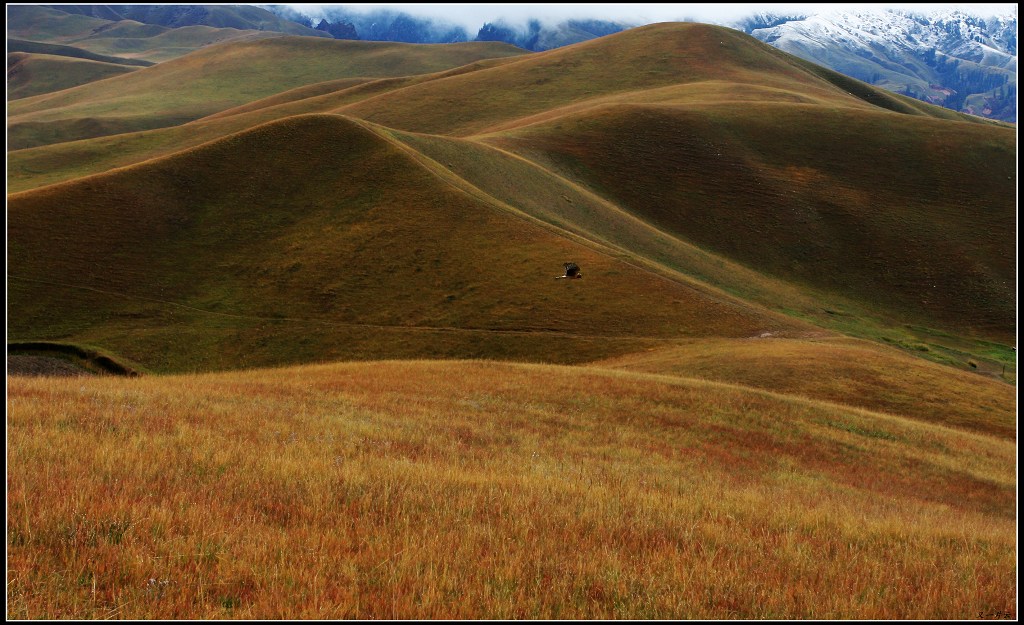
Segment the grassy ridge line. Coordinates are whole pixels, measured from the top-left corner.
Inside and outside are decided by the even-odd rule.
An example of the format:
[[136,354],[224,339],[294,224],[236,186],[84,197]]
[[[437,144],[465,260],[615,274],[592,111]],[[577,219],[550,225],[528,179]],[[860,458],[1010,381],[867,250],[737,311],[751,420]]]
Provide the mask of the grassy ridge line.
[[[376,97],[378,91],[386,92],[449,76],[463,74],[502,64],[517,58],[513,56],[485,59],[469,63],[452,69],[429,73],[393,78],[357,78],[362,84],[346,85],[345,80],[329,81],[299,87],[230,109],[207,116],[196,121],[212,120],[262,109],[272,109],[275,118],[298,114],[319,113],[334,113],[339,108],[350,103],[339,100],[350,100],[354,101]],[[365,98],[353,98],[354,94],[365,95]]]
[[356,100],[375,97],[378,93],[457,72],[467,72],[488,64],[480,62],[443,72],[421,76],[375,79],[353,86],[293,101],[283,101],[319,90],[362,79],[340,79],[297,88],[177,126],[146,131],[109,135],[11,151],[8,155],[8,192],[18,192],[142,162],[254,127],[259,124],[299,114],[328,113]]
[[[705,106],[744,102],[756,103],[767,102],[784,102],[837,106],[833,100],[811,97],[806,93],[787,89],[709,79],[688,83],[637,89],[601,95],[583,100],[555,106],[545,110],[503,120],[482,128],[465,137],[480,140],[501,136],[505,132],[528,128],[535,125],[550,123],[557,123],[560,119],[589,114],[618,105],[662,105]],[[852,108],[860,107],[859,103],[842,103]]]
[[769,338],[761,340],[723,340],[681,341],[589,364],[596,366],[721,381],[839,403],[1016,440],[1015,387],[1004,382],[914,358],[892,348],[857,339],[804,340]]
[[[143,57],[150,63],[164,61],[189,53],[212,43],[234,40],[281,36],[282,33],[271,30],[245,28],[244,20],[220,22],[224,27],[196,25],[173,28],[123,19],[113,14],[100,18],[40,6],[8,5],[8,34],[15,37],[56,44],[72,44],[89,52],[122,56]],[[285,29],[319,37],[328,37],[326,33],[283,22]]]
[[239,114],[290,103],[300,100],[306,100],[346,90],[369,82],[386,81],[399,81],[404,79],[377,79],[365,77],[353,77],[351,78],[343,78],[306,85],[287,90],[277,94],[203,117],[195,121],[200,122]]
[[16,378],[9,381],[9,613],[16,616],[158,618],[970,618],[1015,610],[1016,548],[1013,443],[986,436],[717,385],[590,369],[464,361],[326,365],[246,372],[142,378],[119,383]]
[[328,113],[356,100],[375,97],[380,90],[398,89],[406,85],[471,71],[502,63],[507,59],[487,59],[453,69],[421,76],[375,79],[363,84],[293,101],[282,101],[341,84],[350,79],[323,82],[291,90],[217,113],[177,126],[70,141],[36,147],[13,150],[8,153],[8,192],[19,192],[139,163],[250,128],[261,123],[299,114]]
[[[124,97],[144,92],[150,99],[137,102],[152,107],[153,112],[208,97],[211,88],[221,91],[216,100],[224,100],[224,91],[233,96],[255,94],[259,96],[239,101],[236,105],[276,94],[282,91],[334,79],[360,77],[398,77],[439,72],[496,55],[522,54],[522,50],[507,45],[475,43],[420,47],[415,44],[351,41],[274,36],[263,40],[216,44],[185,57],[150,67],[140,74],[124,77],[116,94],[86,86],[61,95],[40,96],[12,105],[9,114],[13,120],[66,116],[111,101],[120,105],[133,104]],[[258,89],[246,81],[259,71],[271,72],[263,77],[264,83]],[[184,94],[178,85],[187,82],[193,94]],[[137,108],[133,113],[140,114],[145,112]],[[193,100],[181,99],[189,95]]]
[[97,54],[77,47],[54,44],[49,44],[32,41],[7,38],[7,53],[19,52],[62,56],[107,63],[139,67],[154,66],[153,62],[143,60]]
[[835,107],[874,110],[898,110],[920,116],[924,111],[914,108],[904,110],[881,95],[882,102],[872,102],[864,93],[873,93],[875,89],[865,84],[855,95],[847,85],[837,86],[833,77],[814,74],[792,57],[737,31],[706,24],[655,24],[537,54],[467,76],[455,76],[352,105],[339,112],[405,131],[470,137],[518,119],[527,119],[553,109],[636,91],[709,81],[733,83],[738,90],[746,86],[779,94],[798,92],[801,98],[830,103]]
[[36,5],[8,5],[6,16],[9,21],[7,36],[22,39],[32,39],[39,42],[58,44],[67,40],[85,36],[102,28],[110,25],[110,21],[81,15],[73,15],[54,9]]
[[[78,13],[111,21],[110,28],[119,28],[119,22],[157,24],[164,28],[171,29],[181,28],[183,22],[195,22],[207,27],[246,30],[281,32],[286,34],[323,37],[331,37],[328,33],[280,17],[259,7],[248,5],[207,5],[191,8],[184,8],[180,5],[161,6],[77,5],[61,5],[59,10],[68,13]],[[191,14],[182,16],[183,11]]]
[[[714,254],[660,229],[581,185],[564,174],[497,145],[476,140],[386,130],[389,134],[433,159],[441,169],[446,169],[503,202],[586,239],[604,244],[677,280],[682,280],[723,298],[744,300],[745,305],[755,304],[770,310],[782,298],[790,309],[803,306],[806,310],[820,310],[821,300],[782,282],[759,273],[726,257]],[[509,179],[522,181],[510,185]]]
[[395,88],[417,80],[416,77],[376,79],[344,89],[296,101],[261,106],[276,96],[253,103],[254,109],[247,105],[173,127],[85,139],[13,151],[8,154],[8,192],[19,192],[135,165],[214,141],[265,123],[296,115],[325,113],[337,108],[339,103],[373,96],[377,90]]
[[[613,258],[619,261],[673,283],[690,289],[716,302],[740,309],[753,309],[765,317],[772,318],[788,330],[821,331],[817,327],[799,322],[768,309],[737,298],[712,285],[701,282],[691,276],[647,259],[602,237],[594,237],[592,232],[578,232],[535,215],[497,197],[453,172],[442,164],[398,137],[396,132],[372,123],[356,119],[350,121],[360,124],[406,152],[409,156],[442,181],[495,209],[512,215]],[[563,178],[554,175],[568,187],[576,187]]]
[[287,35],[278,32],[266,31],[244,30],[232,28],[217,28],[200,25],[188,26],[166,29],[161,32],[148,28],[156,25],[139,25],[129,30],[139,30],[140,34],[110,29],[103,33],[112,36],[102,37],[91,37],[72,41],[76,45],[102,54],[119,54],[159,64],[180,58],[212,45],[231,43],[249,42]]

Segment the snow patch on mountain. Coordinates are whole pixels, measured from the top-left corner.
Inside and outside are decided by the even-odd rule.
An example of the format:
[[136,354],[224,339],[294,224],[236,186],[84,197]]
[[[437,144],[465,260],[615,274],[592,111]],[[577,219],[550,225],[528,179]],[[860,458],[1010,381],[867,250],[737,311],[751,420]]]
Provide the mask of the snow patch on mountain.
[[961,10],[937,10],[919,13],[902,10],[837,10],[790,18],[762,15],[724,24],[748,33],[766,43],[807,60],[890,90],[961,111],[1016,122],[1017,18],[1015,14],[985,16],[971,15]]

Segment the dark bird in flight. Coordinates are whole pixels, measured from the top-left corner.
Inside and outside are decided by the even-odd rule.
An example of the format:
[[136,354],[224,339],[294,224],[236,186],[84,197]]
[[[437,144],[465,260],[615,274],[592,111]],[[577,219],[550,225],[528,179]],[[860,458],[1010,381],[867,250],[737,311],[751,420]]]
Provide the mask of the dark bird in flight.
[[562,278],[575,279],[581,278],[583,277],[577,264],[573,262],[568,262],[563,264],[565,269],[564,275],[555,277],[558,279],[564,279]]

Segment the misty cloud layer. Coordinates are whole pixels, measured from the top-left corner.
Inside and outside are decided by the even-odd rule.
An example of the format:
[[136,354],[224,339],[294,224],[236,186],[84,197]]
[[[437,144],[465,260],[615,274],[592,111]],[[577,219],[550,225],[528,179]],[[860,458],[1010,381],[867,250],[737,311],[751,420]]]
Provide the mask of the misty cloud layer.
[[358,4],[312,4],[258,5],[265,7],[289,7],[298,14],[308,17],[314,27],[322,18],[333,22],[345,18],[358,20],[401,13],[431,23],[439,30],[460,29],[470,41],[486,23],[498,24],[525,33],[531,20],[549,28],[570,20],[603,20],[629,26],[638,26],[651,23],[675,21],[698,21],[725,25],[753,14],[809,15],[841,11],[861,11],[903,9],[912,12],[957,9],[971,15],[983,16],[1016,14],[1017,4],[899,3],[862,4],[850,3],[829,4],[793,3],[663,4]]

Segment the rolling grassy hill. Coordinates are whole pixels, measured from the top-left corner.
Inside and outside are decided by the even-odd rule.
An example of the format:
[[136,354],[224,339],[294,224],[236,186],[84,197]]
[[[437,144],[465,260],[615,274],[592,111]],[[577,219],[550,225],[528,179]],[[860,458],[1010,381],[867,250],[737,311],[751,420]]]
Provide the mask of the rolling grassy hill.
[[805,105],[744,103],[733,106],[613,106],[491,137],[488,142],[532,159],[576,180],[650,224],[702,248],[791,283],[841,295],[896,321],[956,331],[969,336],[1009,343],[1015,335],[1015,251],[1008,233],[1014,232],[1015,133],[1007,129],[889,113],[812,108]]
[[[11,336],[25,338],[48,326],[47,340],[71,333],[164,371],[226,366],[235,356],[251,366],[305,361],[331,356],[352,358],[417,353],[424,341],[437,341],[443,354],[485,356],[490,342],[506,343],[509,356],[575,362],[646,338],[714,335],[747,336],[763,332],[809,328],[699,286],[666,278],[602,246],[569,237],[483,195],[476,195],[420,164],[400,147],[350,119],[324,115],[295,117],[261,126],[171,157],[98,176],[10,196],[8,206],[10,242]],[[552,280],[566,257],[589,267],[588,290]],[[197,331],[196,322],[218,342],[232,336],[234,356],[210,348],[205,340],[180,342],[178,333]],[[353,342],[349,335],[364,336],[379,331],[378,347]],[[274,158],[253,163],[250,154],[273,152]],[[394,333],[409,336],[392,345],[387,337]],[[449,235],[438,240],[437,228]]]
[[171,60],[124,77],[115,84],[87,85],[53,94],[16,101],[9,106],[8,146],[14,150],[97,135],[74,132],[84,119],[111,129],[101,134],[114,134],[180,124],[289,89],[330,79],[365,77],[391,77],[434,72],[466,64],[484,58],[518,54],[522,51],[506,44],[472,43],[437,46],[335,40],[299,37],[277,37],[208,47],[182,58]]
[[63,90],[83,84],[132,72],[140,68],[125,65],[61,56],[20,52],[11,52],[7,58],[7,99],[12,100]]
[[[660,24],[545,53],[525,55],[512,47],[475,44],[431,46],[282,38],[213,47],[116,80],[114,89],[82,87],[14,103],[11,147],[69,137],[65,125],[73,125],[81,135],[122,131],[121,120],[89,115],[102,110],[137,113],[130,123],[173,124],[167,113],[215,111],[194,123],[18,150],[10,154],[10,187],[19,190],[159,158],[272,121],[310,113],[334,113],[371,120],[378,135],[402,145],[418,166],[446,173],[454,186],[609,249],[649,269],[838,330],[926,349],[933,358],[991,367],[1014,361],[1007,345],[1014,333],[1014,248],[1002,233],[1012,230],[1014,132],[1008,128],[888,94],[786,55],[733,30],[694,24]],[[264,98],[255,97],[248,75],[263,75]],[[287,88],[323,75],[326,66],[341,77]],[[410,127],[444,134],[401,131]]]
[[[91,11],[96,6],[68,5],[62,6],[8,5],[7,10],[8,38],[28,40],[36,43],[72,45],[92,53],[130,57],[149,63],[165,61],[214,43],[287,34],[322,37],[327,34],[276,17],[255,7],[228,6],[191,7],[152,5],[110,6],[108,11]],[[173,15],[168,15],[164,25],[144,14],[148,11],[155,13],[163,11],[173,13],[184,8],[185,12],[202,10],[207,18],[176,25]]]
[[111,25],[110,20],[100,19],[89,16],[74,14],[38,5],[8,5],[6,9],[7,29],[7,37],[20,40],[26,40],[42,43],[67,44],[70,40],[84,38],[97,30]]
[[595,366],[725,382],[863,408],[1016,440],[1015,388],[1000,381],[969,375],[861,340],[845,338],[781,339],[767,337],[754,339],[712,339],[692,340],[591,363]]
[[[345,108],[345,113],[401,130],[462,136],[504,129],[556,113],[613,101],[646,103],[670,100],[679,92],[684,100],[693,92],[704,103],[726,100],[802,102],[868,110],[883,108],[908,114],[938,116],[982,123],[986,121],[896,96],[821,68],[809,69],[809,64],[731,29],[706,25],[670,23],[641,27],[567,47],[522,57],[516,62],[489,70],[427,83]],[[710,95],[702,90],[706,85],[715,90]]]
[[[881,92],[775,50],[735,31],[695,24],[660,24],[536,55],[491,43],[423,46],[284,37],[223,43],[117,77],[10,102],[7,225],[8,349],[46,371],[48,354],[99,374],[98,361],[141,377],[8,378],[8,614],[23,618],[1016,618],[1015,129]],[[94,18],[26,9],[51,41],[70,41]],[[583,280],[554,280],[569,259],[583,266]],[[150,26],[125,22],[104,32],[147,34]]]
[[280,36],[279,32],[198,26],[171,28],[128,20],[113,21],[36,5],[11,5],[7,7],[8,37],[40,44],[63,45],[81,49],[90,54],[121,57],[149,64],[165,61],[197,50],[207,45],[229,41]]

